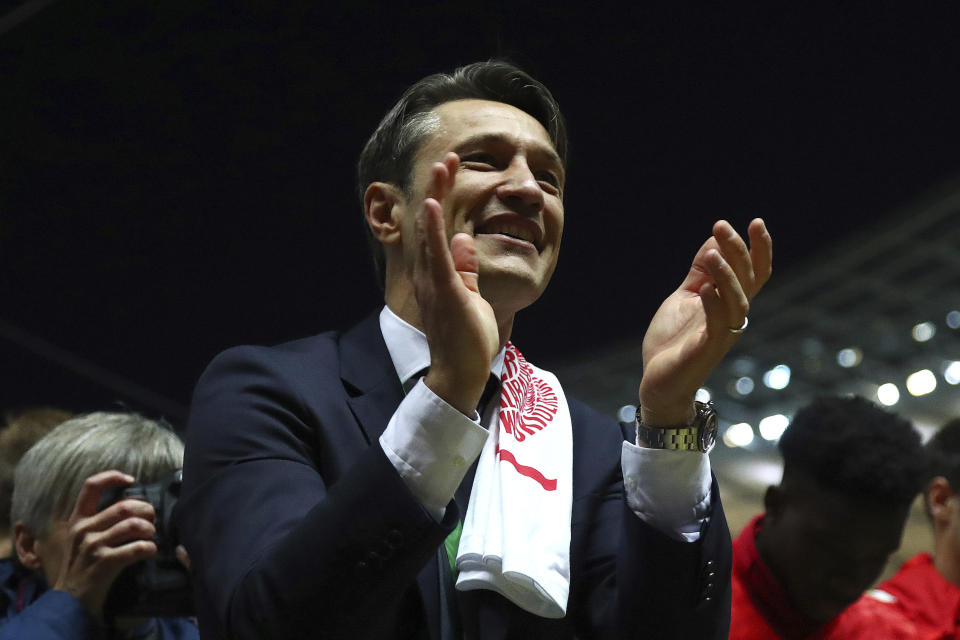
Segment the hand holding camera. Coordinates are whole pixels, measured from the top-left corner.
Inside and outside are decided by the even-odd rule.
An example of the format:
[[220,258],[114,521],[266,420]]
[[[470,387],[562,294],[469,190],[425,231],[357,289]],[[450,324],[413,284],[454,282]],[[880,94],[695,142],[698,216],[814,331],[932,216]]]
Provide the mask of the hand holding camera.
[[150,503],[135,499],[123,499],[98,512],[102,493],[109,489],[126,487],[134,483],[134,478],[119,471],[105,471],[89,477],[83,484],[72,512],[68,519],[54,522],[47,544],[57,548],[54,552],[60,559],[52,588],[73,594],[96,617],[101,618],[110,587],[125,568],[157,554],[157,546],[153,540],[156,530],[154,525],[155,509]]

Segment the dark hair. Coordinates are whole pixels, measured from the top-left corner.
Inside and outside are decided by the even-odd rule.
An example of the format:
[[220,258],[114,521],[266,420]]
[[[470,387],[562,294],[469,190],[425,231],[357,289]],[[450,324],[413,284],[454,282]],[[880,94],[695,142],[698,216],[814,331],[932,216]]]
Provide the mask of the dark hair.
[[944,424],[930,440],[925,447],[930,457],[931,465],[930,479],[937,476],[942,476],[947,479],[954,491],[960,491],[960,418],[956,418]]
[[[946,478],[954,492],[960,491],[960,417],[950,421],[943,425],[925,446],[930,464],[929,471],[926,478],[927,482],[938,476]],[[928,517],[932,517],[929,502],[929,492],[924,492],[924,508]]]
[[821,487],[874,502],[909,504],[920,490],[927,474],[927,460],[918,434],[909,421],[860,397],[822,397],[799,410],[778,443],[784,460],[784,478],[797,474],[812,480]]
[[[371,182],[379,181],[391,183],[406,191],[409,187],[414,156],[427,135],[432,132],[430,120],[424,116],[441,104],[462,99],[481,99],[505,103],[528,113],[544,126],[564,166],[567,161],[567,135],[565,122],[555,99],[544,85],[514,65],[501,59],[464,65],[450,73],[438,73],[422,79],[407,89],[398,101],[384,117],[364,146],[358,161],[358,192],[362,204],[366,189]],[[383,286],[385,264],[383,248],[364,223],[379,284]]]

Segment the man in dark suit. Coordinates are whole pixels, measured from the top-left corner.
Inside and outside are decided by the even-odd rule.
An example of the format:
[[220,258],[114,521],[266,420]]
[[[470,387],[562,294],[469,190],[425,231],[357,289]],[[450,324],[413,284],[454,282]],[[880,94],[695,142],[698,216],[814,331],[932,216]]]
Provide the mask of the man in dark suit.
[[[749,301],[771,274],[771,239],[760,219],[750,223],[748,246],[727,222],[717,222],[680,287],[661,306],[645,335],[638,424],[620,425],[566,396],[553,376],[528,364],[509,341],[514,316],[543,293],[556,264],[562,230],[566,156],[566,125],[546,87],[512,65],[488,61],[426,78],[410,88],[374,131],[360,158],[359,173],[364,213],[384,282],[386,307],[346,333],[328,333],[272,348],[239,347],[216,358],[197,385],[189,423],[180,520],[196,576],[201,633],[207,638],[614,638],[725,638],[729,621],[730,538],[706,455],[717,427],[712,408],[693,403],[695,392],[745,328]],[[471,559],[464,549],[503,515],[503,557]],[[555,554],[516,578],[505,556],[536,555],[543,547]],[[501,485],[508,488],[495,509],[479,498]],[[523,385],[510,376],[518,370],[527,374]]]

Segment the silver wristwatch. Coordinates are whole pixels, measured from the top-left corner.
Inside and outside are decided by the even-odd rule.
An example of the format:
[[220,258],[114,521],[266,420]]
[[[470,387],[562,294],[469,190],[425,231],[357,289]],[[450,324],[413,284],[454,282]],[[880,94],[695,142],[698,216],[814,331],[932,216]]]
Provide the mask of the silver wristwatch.
[[651,427],[643,424],[641,420],[641,408],[637,407],[635,420],[637,443],[650,448],[697,451],[707,453],[712,449],[716,442],[718,428],[718,419],[716,411],[712,402],[705,403],[695,402],[696,413],[692,423],[688,425],[672,427]]

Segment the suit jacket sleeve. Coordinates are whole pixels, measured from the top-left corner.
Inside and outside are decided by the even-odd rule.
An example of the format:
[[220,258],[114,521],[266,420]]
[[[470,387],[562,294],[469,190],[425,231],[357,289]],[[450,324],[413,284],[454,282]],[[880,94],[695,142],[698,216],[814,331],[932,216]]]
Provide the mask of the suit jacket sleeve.
[[[454,525],[459,512],[449,507],[444,521],[438,524],[410,493],[376,441],[359,426],[349,392],[339,377],[335,339],[322,336],[272,349],[242,347],[225,352],[212,363],[196,387],[187,433],[183,492],[176,516],[194,568],[202,638],[375,637],[385,625],[403,624],[403,616],[422,610],[404,601],[418,595],[408,586]],[[395,379],[386,395],[399,393]],[[381,432],[393,409],[387,408]]]
[[575,495],[572,515],[573,541],[571,556],[575,573],[568,616],[573,616],[578,636],[592,638],[682,639],[726,639],[728,634],[731,590],[732,547],[716,481],[712,482],[710,515],[701,530],[700,540],[692,543],[675,540],[647,524],[631,511],[625,500],[618,452],[624,439],[633,435],[627,429],[619,430],[614,422],[579,403],[571,405],[572,416],[579,426],[575,431],[575,480],[584,488]]

